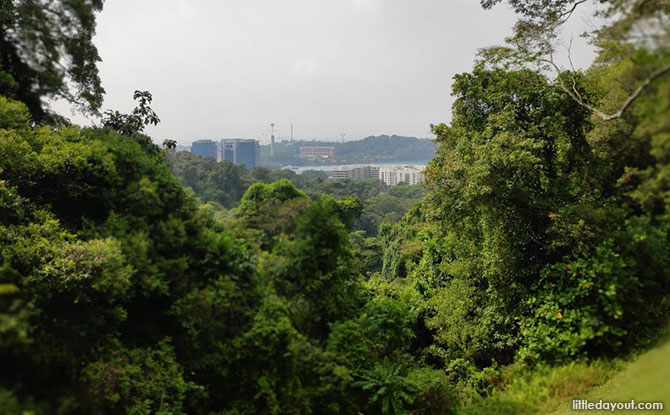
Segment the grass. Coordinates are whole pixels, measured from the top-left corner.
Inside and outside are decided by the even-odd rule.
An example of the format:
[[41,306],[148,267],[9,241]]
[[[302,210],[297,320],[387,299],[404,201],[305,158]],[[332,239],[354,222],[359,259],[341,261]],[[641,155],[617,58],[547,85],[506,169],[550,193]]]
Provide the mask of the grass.
[[[617,374],[608,382],[599,387],[592,389],[581,398],[593,401],[600,400],[614,402],[626,402],[632,400],[639,402],[664,402],[664,410],[648,410],[644,411],[638,410],[618,410],[614,412],[618,415],[629,415],[646,413],[651,414],[670,414],[670,341],[649,351],[627,365],[622,371]],[[554,415],[564,415],[573,414],[578,411],[573,411],[568,408],[564,408],[550,414]],[[599,415],[613,412],[592,410],[580,412],[591,415]]]
[[616,415],[670,414],[670,342],[665,342],[629,362],[619,361],[584,363],[575,363],[553,368],[540,368],[525,376],[514,376],[504,389],[461,409],[457,415],[532,415],[536,414],[567,415],[586,414],[590,415],[613,414],[611,411],[586,410],[578,411],[571,409],[573,399],[587,399],[594,402],[601,400],[608,402],[628,402],[633,399],[637,402],[664,402],[664,410],[615,410]]

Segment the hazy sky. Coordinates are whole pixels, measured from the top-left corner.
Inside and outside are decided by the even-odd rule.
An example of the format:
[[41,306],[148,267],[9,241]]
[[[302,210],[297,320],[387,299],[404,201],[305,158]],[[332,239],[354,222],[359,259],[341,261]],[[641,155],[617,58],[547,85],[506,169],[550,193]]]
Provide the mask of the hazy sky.
[[[103,61],[99,66],[106,95],[104,107],[129,112],[133,107],[132,94],[135,89],[148,90],[155,96],[153,106],[163,122],[147,131],[158,142],[170,137],[185,145],[196,139],[236,137],[269,140],[267,132],[272,121],[282,138],[289,137],[292,122],[296,139],[333,139],[346,132],[346,139],[356,139],[371,135],[390,134],[430,137],[429,124],[450,121],[450,87],[453,75],[471,69],[478,48],[501,42],[510,32],[516,17],[503,5],[489,11],[482,10],[477,0],[107,0],[98,20],[97,35],[94,40]],[[63,105],[53,107],[75,121],[83,122]],[[588,63],[591,55],[579,49],[576,53],[579,64]]]

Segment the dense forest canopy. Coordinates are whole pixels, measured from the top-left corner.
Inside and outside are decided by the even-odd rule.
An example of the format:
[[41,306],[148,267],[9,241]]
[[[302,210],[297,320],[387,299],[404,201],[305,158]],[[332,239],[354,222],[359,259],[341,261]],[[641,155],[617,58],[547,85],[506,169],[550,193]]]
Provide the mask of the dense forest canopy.
[[363,230],[367,236],[375,236],[381,222],[396,223],[422,196],[424,187],[420,184],[412,185],[401,184],[389,187],[377,179],[351,180],[328,180],[324,172],[309,170],[299,174],[289,170],[270,170],[260,166],[250,172],[241,166],[228,161],[216,162],[213,158],[196,156],[188,152],[179,152],[169,151],[167,155],[173,172],[188,191],[192,191],[202,203],[207,203],[216,210],[229,209],[237,206],[248,188],[255,182],[271,183],[281,179],[286,179],[313,199],[325,194],[332,195],[339,198],[348,197],[356,197],[362,205],[363,210],[353,224],[353,230]]
[[[556,25],[583,1],[545,0],[509,2],[521,19],[507,45],[483,50],[471,71],[454,77],[452,122],[432,126],[438,146],[423,187],[399,186],[387,189],[376,180],[353,182],[324,181],[322,176],[261,169],[248,173],[235,165],[174,152],[174,141],[159,148],[141,129],[159,118],[150,108],[151,96],[138,91],[138,108],[130,115],[110,111],[97,128],[48,123],[41,102],[56,90],[40,87],[34,66],[4,64],[0,102],[0,411],[10,414],[441,414],[538,413],[538,408],[499,400],[496,394],[535,373],[569,373],[572,367],[585,368],[584,379],[614,358],[628,357],[656,341],[667,324],[670,296],[670,76],[662,71],[670,62],[667,24],[669,5],[663,0],[598,1],[597,11],[610,19],[591,34],[599,56],[589,69],[549,72]],[[62,33],[53,25],[19,27],[35,39],[90,39],[99,2],[44,2],[58,8],[89,17]],[[47,12],[33,2],[5,2],[2,39],[17,51],[23,38],[9,36],[6,28],[27,16],[30,23]],[[569,401],[585,391],[567,380],[568,387],[533,385],[532,394],[545,389]],[[383,204],[413,204],[395,210],[393,219]],[[376,203],[381,216],[363,226]],[[594,377],[584,382],[593,387],[603,383]],[[644,26],[644,40],[632,32]]]

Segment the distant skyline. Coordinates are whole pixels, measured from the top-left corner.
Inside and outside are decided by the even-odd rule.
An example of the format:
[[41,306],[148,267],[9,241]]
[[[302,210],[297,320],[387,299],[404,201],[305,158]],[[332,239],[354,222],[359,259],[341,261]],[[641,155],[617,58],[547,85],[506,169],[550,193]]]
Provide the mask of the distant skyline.
[[[94,41],[103,60],[99,65],[103,85],[107,92],[103,108],[128,112],[133,108],[132,93],[137,89],[150,91],[154,98],[153,107],[161,119],[160,124],[147,130],[157,143],[169,137],[184,146],[198,139],[217,139],[233,137],[261,139],[262,144],[269,142],[270,123],[274,122],[277,135],[283,139],[289,138],[292,122],[296,139],[338,140],[343,132],[347,141],[381,134],[430,137],[429,124],[450,121],[452,76],[471,69],[478,49],[503,42],[517,18],[504,5],[485,12],[476,0],[282,0],[142,0],[106,1],[104,10],[98,17],[98,29]],[[593,57],[592,52],[578,36],[581,15],[573,18],[575,44],[572,55],[578,67],[588,66]],[[58,101],[52,108],[79,123],[87,122],[80,115],[72,115],[68,105]]]
[[[378,134],[374,135],[370,135],[363,137],[353,137],[349,139],[346,138],[342,141],[341,137],[318,139],[306,137],[294,137],[294,142],[314,142],[314,141],[326,143],[333,143],[337,144],[363,140],[367,138],[384,136],[385,135],[390,137],[395,136],[399,136],[411,138],[426,139],[433,139],[432,136],[419,137],[417,136],[407,136],[396,134]],[[223,137],[219,138],[201,138],[182,143],[178,143],[178,146],[183,147],[189,147],[194,142],[199,140],[202,141],[211,141],[219,144],[220,141],[230,139],[242,139],[239,137]],[[280,137],[275,137],[275,143],[290,142],[290,136],[286,137],[282,136]],[[267,142],[260,142],[261,146],[270,146],[270,142],[269,138]]]

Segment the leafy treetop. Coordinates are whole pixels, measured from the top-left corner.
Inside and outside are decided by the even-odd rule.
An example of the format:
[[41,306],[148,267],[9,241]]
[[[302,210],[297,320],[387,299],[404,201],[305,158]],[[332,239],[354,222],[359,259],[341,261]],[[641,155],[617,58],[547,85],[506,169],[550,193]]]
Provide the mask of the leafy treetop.
[[49,114],[43,98],[63,98],[89,113],[96,114],[102,103],[104,91],[101,85],[97,64],[101,59],[92,40],[96,27],[95,13],[102,9],[104,0],[0,0],[0,94],[13,97],[25,103],[35,121],[42,122]]

